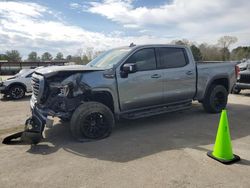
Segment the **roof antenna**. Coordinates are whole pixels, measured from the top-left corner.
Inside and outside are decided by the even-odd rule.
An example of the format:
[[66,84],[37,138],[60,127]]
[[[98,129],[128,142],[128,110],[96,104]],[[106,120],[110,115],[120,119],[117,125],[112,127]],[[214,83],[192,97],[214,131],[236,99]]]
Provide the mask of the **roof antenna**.
[[137,46],[133,43],[134,42],[130,43],[129,47],[132,47]]

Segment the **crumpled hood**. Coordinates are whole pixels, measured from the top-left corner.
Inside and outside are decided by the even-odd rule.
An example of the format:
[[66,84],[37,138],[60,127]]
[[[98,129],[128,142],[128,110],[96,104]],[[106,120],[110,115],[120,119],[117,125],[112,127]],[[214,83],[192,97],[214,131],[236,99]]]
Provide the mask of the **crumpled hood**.
[[102,68],[99,68],[91,67],[84,65],[68,65],[64,66],[51,66],[43,68],[41,68],[35,71],[37,73],[42,75],[46,77],[49,77],[58,73],[59,72],[80,72],[97,71],[106,70]]

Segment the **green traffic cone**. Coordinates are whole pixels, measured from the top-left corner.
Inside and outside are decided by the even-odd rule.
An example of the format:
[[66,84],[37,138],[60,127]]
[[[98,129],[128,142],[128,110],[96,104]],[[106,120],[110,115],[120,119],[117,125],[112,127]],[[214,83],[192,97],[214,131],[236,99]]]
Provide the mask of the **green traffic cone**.
[[211,151],[207,153],[208,156],[222,163],[226,164],[230,164],[240,160],[240,157],[236,155],[233,154],[232,149],[231,141],[230,132],[228,124],[227,114],[226,110],[223,110],[221,114],[219,125],[218,129],[215,143],[213,152]]

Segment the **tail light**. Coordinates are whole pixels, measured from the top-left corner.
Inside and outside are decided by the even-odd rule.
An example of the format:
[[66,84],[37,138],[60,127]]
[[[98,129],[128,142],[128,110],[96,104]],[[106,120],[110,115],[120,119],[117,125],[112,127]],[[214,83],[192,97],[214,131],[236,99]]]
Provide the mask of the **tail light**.
[[235,68],[235,75],[238,80],[240,77],[240,70],[239,66],[236,65]]

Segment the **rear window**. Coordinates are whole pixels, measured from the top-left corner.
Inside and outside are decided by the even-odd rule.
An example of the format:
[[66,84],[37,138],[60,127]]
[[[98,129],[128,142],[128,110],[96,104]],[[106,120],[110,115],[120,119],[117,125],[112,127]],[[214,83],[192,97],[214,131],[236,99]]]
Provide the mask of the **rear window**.
[[184,49],[180,48],[159,48],[158,50],[160,63],[160,67],[163,68],[175,68],[182,67],[188,64],[187,63],[185,52]]

